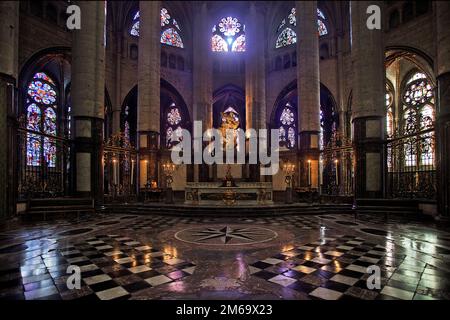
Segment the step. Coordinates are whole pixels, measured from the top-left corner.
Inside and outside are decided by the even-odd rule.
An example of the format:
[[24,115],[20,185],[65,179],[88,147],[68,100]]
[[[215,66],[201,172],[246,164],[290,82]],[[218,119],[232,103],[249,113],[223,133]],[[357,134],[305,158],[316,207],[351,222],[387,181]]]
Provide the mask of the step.
[[29,203],[30,207],[41,206],[47,206],[45,207],[54,206],[64,206],[75,205],[92,205],[92,199],[90,198],[74,198],[69,197],[65,198],[58,198],[36,199],[30,199]]
[[78,210],[93,209],[95,208],[91,205],[78,205],[74,206],[41,206],[37,207],[37,206],[32,207],[28,210],[29,212],[40,211],[57,211],[74,210]]

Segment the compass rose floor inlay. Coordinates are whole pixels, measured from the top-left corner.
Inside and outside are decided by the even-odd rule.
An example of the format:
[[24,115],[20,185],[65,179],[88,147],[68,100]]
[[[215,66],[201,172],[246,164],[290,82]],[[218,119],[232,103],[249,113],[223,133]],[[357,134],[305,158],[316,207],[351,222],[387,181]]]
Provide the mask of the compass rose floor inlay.
[[278,237],[278,233],[268,228],[254,227],[248,227],[224,225],[222,226],[209,226],[193,227],[181,230],[175,234],[175,238],[182,241],[195,244],[205,245],[246,245],[260,243],[270,241]]

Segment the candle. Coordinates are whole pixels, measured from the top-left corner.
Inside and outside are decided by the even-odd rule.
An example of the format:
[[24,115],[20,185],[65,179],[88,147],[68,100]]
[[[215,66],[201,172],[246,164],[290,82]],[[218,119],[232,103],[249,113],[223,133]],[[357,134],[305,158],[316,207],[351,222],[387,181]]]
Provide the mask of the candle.
[[311,186],[311,160],[308,160],[308,186]]
[[113,159],[113,182],[116,186],[118,183],[118,179],[119,181],[118,174],[119,176],[118,171],[118,164],[116,159]]

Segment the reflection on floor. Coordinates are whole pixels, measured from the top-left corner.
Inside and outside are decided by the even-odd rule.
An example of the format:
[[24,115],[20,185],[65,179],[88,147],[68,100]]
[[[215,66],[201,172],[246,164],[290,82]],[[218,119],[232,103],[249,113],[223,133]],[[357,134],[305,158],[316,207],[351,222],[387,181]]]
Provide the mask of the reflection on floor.
[[[450,234],[425,221],[412,221],[402,217],[392,217],[386,222],[383,217],[342,215],[331,215],[236,218],[143,216],[116,214],[112,215],[98,215],[78,220],[60,220],[49,222],[20,223],[12,222],[0,226],[0,299],[249,299],[450,299]],[[369,289],[367,285],[368,267],[374,265],[380,267],[381,285],[380,289]],[[66,269],[71,265],[79,266],[81,273],[81,289],[68,289],[67,281],[71,275]]]

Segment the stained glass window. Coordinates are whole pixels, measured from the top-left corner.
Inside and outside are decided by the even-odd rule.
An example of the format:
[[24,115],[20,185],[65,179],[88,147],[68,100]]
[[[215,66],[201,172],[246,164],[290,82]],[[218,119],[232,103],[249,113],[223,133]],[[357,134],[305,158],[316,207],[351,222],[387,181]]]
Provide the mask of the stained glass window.
[[434,128],[434,122],[435,116],[433,87],[431,83],[423,72],[416,72],[407,79],[402,95],[403,103],[403,116],[402,135],[410,136],[404,146],[404,152],[405,166],[409,167],[421,165],[422,166],[430,166],[434,165],[434,131],[429,131]]
[[286,103],[286,104],[282,110],[278,120],[280,125],[279,128],[279,137],[280,145],[288,148],[292,148],[295,146],[296,138],[296,122],[295,111],[293,107],[290,103]]
[[327,28],[325,24],[322,20],[318,19],[318,28],[319,36],[322,36],[327,34],[328,33]]
[[[57,136],[57,116],[56,109],[57,93],[55,83],[46,73],[38,72],[33,77],[28,86],[26,101],[27,105],[27,129],[53,136]],[[39,166],[43,164],[41,159],[44,159],[44,163],[49,167],[56,167],[56,149],[55,140],[49,137],[44,137],[36,133],[27,133],[27,165],[32,166]]]
[[291,44],[293,44],[297,42],[297,36],[295,32],[295,31],[290,28],[286,28],[279,34],[276,43],[276,48],[281,48],[279,47],[287,46]]
[[228,45],[224,39],[220,36],[216,34],[212,36],[212,50],[215,51],[223,51],[227,52],[228,50]]
[[[296,9],[294,6],[290,11],[287,17],[282,20],[277,29],[278,36],[276,42],[276,48],[279,48],[293,44],[297,42],[297,33],[293,30],[292,26],[296,27]],[[325,21],[326,17],[320,9],[317,9],[317,13],[318,17],[317,21],[318,27],[318,32],[319,36],[322,36],[328,34],[328,32]]]
[[186,119],[184,117],[179,107],[173,102],[166,111],[165,134],[166,148],[170,148],[182,140],[182,129],[184,128]]
[[386,86],[387,92],[385,95],[386,113],[386,131],[388,139],[393,137],[394,129],[394,119],[392,103],[393,103],[393,95],[388,86]]
[[170,125],[175,125],[179,124],[181,120],[181,116],[178,108],[173,108],[168,112],[167,117],[167,121],[168,121]]
[[172,46],[183,48],[184,47],[183,42],[180,35],[179,34],[176,30],[172,28],[167,28],[169,29],[164,30],[162,34],[161,35],[161,42],[162,44],[166,44]]
[[296,7],[292,8],[288,16],[288,20],[291,25],[296,26],[296,8],[294,8]]
[[213,34],[211,40],[212,51],[219,52],[226,52],[230,51],[237,52],[245,52],[245,25],[242,25],[237,18],[228,16],[230,17],[222,18],[218,24],[213,26],[212,31]]
[[168,25],[171,17],[168,12],[166,8],[162,8],[160,12],[161,27],[165,27],[163,26]]
[[40,131],[41,121],[41,110],[36,106],[37,105],[33,103],[27,107],[27,129],[35,131]]
[[[177,47],[184,48],[182,37],[180,33],[181,32],[181,28],[178,22],[171,16],[167,8],[162,8],[160,12],[161,37],[160,42],[163,44]],[[134,36],[139,36],[139,28],[140,16],[139,11],[133,16],[132,26],[130,30],[130,34]]]
[[51,85],[50,83],[46,83],[40,80],[34,80],[29,84],[28,89],[28,94],[34,101],[38,103],[51,104],[55,103],[56,99],[56,94],[55,90],[53,90]]

